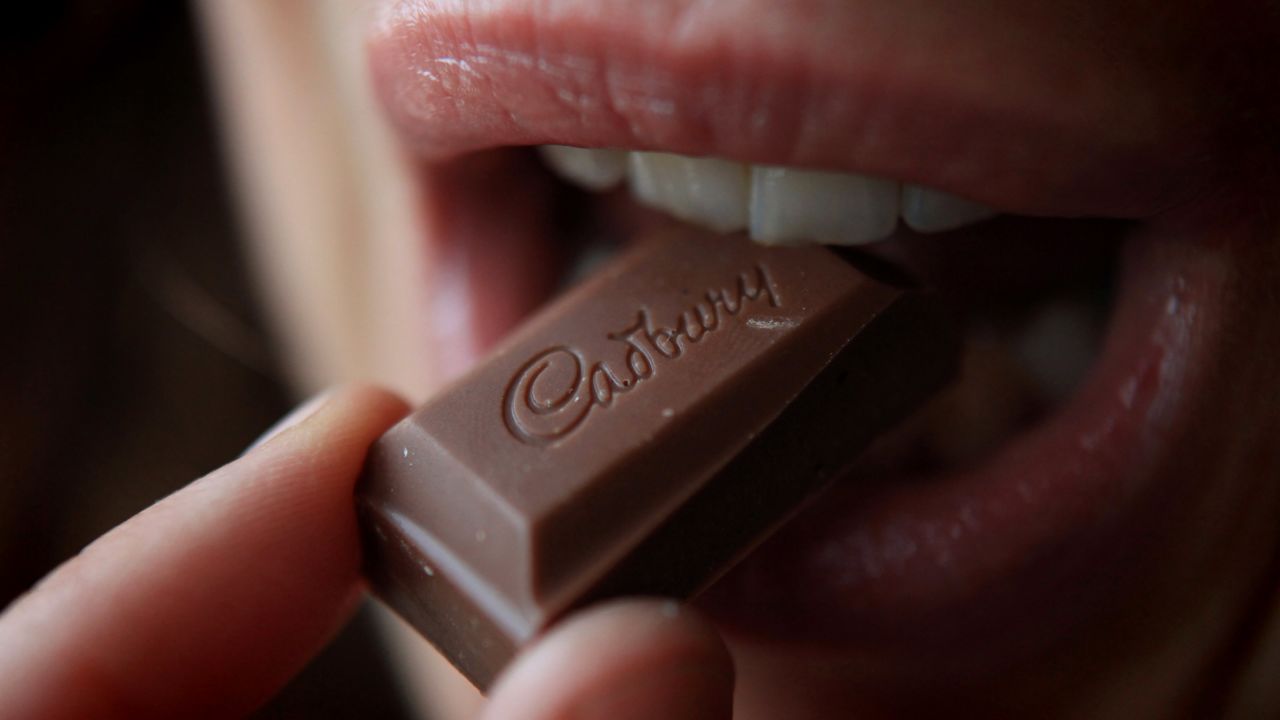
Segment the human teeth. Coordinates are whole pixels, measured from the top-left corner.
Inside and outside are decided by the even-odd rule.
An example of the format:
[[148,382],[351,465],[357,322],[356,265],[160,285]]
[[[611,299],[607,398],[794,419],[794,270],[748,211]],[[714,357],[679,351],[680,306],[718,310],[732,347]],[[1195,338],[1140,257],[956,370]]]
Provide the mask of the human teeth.
[[702,224],[720,232],[731,232],[746,228],[748,211],[748,173],[745,165],[712,158],[695,158],[665,153],[633,152],[630,159],[628,172],[633,195],[643,203],[666,211],[682,219]]
[[925,417],[929,447],[946,467],[961,467],[987,455],[1012,435],[1022,424],[1028,409],[1028,401],[1034,392],[1032,381],[1003,340],[990,329],[973,328],[966,339],[958,380],[930,403],[926,410]]
[[1085,303],[1061,301],[1046,307],[1035,316],[1022,331],[1016,345],[1016,351],[1022,366],[1031,377],[1046,400],[1060,402],[1068,398],[1086,375],[1096,357],[1101,340],[1101,328]]
[[538,148],[546,164],[564,178],[586,189],[600,191],[609,189],[619,184],[623,179],[626,173],[628,153],[619,150],[582,148],[558,145],[543,145]]
[[993,209],[935,189],[847,173],[821,172],[769,166],[752,166],[715,158],[691,157],[668,153],[593,149],[549,144],[539,149],[548,167],[568,180],[589,190],[607,190],[628,179],[633,196],[643,204],[724,233],[747,229],[753,239],[766,244],[796,244],[810,242],[851,245],[876,241],[892,235],[900,214],[905,224],[919,232],[940,232],[995,216]]
[[753,239],[769,244],[790,244],[808,241],[845,245],[859,244],[881,239],[891,234],[897,222],[900,191],[896,182],[848,174],[797,170],[779,167],[756,166],[752,168],[750,219],[750,234]]
[[990,208],[947,193],[916,185],[907,185],[902,187],[901,210],[902,218],[909,227],[920,232],[938,232],[952,229],[994,216],[996,212]]

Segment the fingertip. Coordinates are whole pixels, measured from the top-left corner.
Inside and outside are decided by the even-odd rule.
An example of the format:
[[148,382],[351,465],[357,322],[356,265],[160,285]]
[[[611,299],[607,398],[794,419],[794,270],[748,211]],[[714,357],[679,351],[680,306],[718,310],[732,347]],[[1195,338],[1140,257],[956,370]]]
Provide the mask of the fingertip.
[[355,383],[330,388],[305,401],[270,428],[246,450],[244,457],[260,453],[270,446],[286,445],[288,449],[296,449],[300,443],[305,444],[308,438],[324,435],[341,423],[351,428],[346,434],[362,435],[363,428],[371,426],[385,428],[409,412],[410,407],[404,399],[388,389],[368,383]]
[[5,697],[5,711],[25,717],[183,717],[193,714],[245,714],[289,679],[349,616],[361,594],[359,542],[352,493],[369,445],[409,409],[396,395],[368,385],[339,388],[236,461],[169,496],[107,534],[64,565],[0,617],[0,696]]
[[668,600],[629,600],[602,605],[567,619],[523,653],[497,682],[483,717],[524,720],[661,718],[699,720],[731,717],[734,679],[733,663],[723,641],[710,623],[689,608]]

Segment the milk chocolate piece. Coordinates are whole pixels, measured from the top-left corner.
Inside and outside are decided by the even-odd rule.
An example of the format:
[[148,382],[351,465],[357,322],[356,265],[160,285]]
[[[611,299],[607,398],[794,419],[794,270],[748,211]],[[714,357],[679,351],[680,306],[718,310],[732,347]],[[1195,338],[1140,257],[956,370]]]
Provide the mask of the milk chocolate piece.
[[376,593],[427,637],[482,690],[522,644],[566,612],[602,598],[631,594],[688,597],[706,586],[789,516],[802,500],[848,465],[875,436],[902,419],[950,378],[958,340],[930,295],[878,281],[824,247],[766,248],[745,240],[674,231],[628,252],[532,319],[479,367],[387,432],[372,448],[358,493],[368,576]]

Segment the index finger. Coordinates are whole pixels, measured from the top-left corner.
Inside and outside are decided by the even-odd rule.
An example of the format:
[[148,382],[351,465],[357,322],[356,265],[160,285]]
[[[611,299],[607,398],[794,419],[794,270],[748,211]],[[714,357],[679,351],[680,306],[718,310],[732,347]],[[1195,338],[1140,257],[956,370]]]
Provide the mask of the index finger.
[[353,388],[333,394],[312,415],[232,463],[173,494],[96,541],[41,582],[0,616],[0,695],[14,718],[184,717],[244,714],[274,692],[315,653],[347,618],[361,594],[359,548],[352,493],[367,448],[378,435],[407,411],[402,401],[376,388]]

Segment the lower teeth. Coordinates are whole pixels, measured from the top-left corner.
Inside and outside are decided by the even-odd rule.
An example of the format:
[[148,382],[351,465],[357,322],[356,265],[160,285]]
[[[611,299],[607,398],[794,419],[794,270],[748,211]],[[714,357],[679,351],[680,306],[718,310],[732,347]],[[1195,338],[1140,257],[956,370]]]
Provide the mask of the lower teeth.
[[1020,362],[1044,400],[1055,405],[1064,402],[1082,382],[1098,352],[1101,343],[1102,327],[1093,308],[1082,301],[1060,300],[1043,307],[1019,333],[1014,350]]
[[946,467],[965,467],[990,454],[1014,434],[1065,401],[1080,384],[1091,367],[1101,340],[1101,327],[1093,322],[1091,308],[1081,301],[1058,300],[1040,308],[1021,327],[1008,334],[990,330],[971,332],[963,360],[961,380],[932,408],[928,442],[937,462]]

